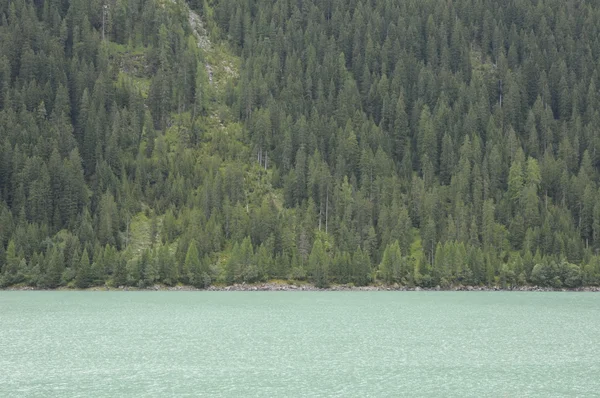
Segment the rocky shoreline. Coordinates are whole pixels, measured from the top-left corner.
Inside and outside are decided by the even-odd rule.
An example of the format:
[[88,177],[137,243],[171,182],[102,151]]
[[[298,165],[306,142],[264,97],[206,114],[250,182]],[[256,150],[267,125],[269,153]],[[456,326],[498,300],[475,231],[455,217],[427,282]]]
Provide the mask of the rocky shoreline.
[[584,287],[573,289],[557,289],[545,287],[531,286],[523,286],[506,289],[498,287],[476,286],[456,286],[448,288],[442,288],[439,286],[432,288],[412,287],[396,285],[371,285],[367,286],[333,285],[327,288],[321,289],[309,284],[296,285],[294,284],[285,284],[263,283],[261,284],[238,284],[222,287],[212,286],[204,290],[213,291],[500,291],[541,292],[563,291],[584,292],[600,292],[600,287]]
[[437,286],[433,288],[412,287],[397,285],[372,285],[359,287],[350,285],[333,285],[327,288],[318,288],[311,284],[301,284],[266,282],[268,283],[248,284],[237,284],[226,286],[211,286],[205,289],[199,289],[192,286],[182,285],[172,286],[158,285],[142,288],[123,286],[115,287],[101,286],[84,289],[67,288],[65,287],[57,289],[40,289],[28,286],[16,286],[5,288],[0,290],[15,291],[40,291],[47,290],[70,291],[179,291],[205,291],[228,292],[235,291],[239,292],[256,291],[418,291],[502,291],[525,292],[600,292],[600,287],[594,286],[582,287],[571,289],[563,288],[557,289],[548,287],[528,286],[521,286],[510,288],[503,288],[496,286],[454,286],[447,288]]

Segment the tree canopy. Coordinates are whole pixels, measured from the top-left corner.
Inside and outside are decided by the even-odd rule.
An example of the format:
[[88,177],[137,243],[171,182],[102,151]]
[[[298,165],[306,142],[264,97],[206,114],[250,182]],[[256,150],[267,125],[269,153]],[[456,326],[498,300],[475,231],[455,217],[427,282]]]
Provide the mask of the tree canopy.
[[308,280],[322,287],[334,283],[394,283],[416,286],[482,285],[575,287],[600,284],[600,68],[600,7],[593,2],[546,0],[364,1],[215,0],[199,1],[131,0],[16,0],[0,4],[0,286],[23,284],[47,288],[66,286],[178,284],[249,283],[273,279]]

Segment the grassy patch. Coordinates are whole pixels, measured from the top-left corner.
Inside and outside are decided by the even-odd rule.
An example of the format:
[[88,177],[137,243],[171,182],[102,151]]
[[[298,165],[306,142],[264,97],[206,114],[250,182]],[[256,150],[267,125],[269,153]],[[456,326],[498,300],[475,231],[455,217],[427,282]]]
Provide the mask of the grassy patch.
[[471,49],[470,54],[471,68],[474,73],[482,75],[486,75],[494,72],[495,68],[495,65],[483,55],[481,51],[477,49]]
[[118,77],[117,84],[129,85],[134,87],[141,94],[144,99],[147,99],[151,81],[149,78],[144,78],[131,75],[124,72],[120,70]]
[[410,256],[416,260],[417,262],[421,260],[423,256],[423,251],[421,237],[418,229],[417,228],[413,228],[413,241],[411,245],[410,252]]
[[159,241],[158,231],[160,231],[161,219],[153,216],[148,217],[147,212],[141,212],[133,216],[129,225],[129,238],[127,247],[127,251],[134,257],[141,255],[143,251],[152,247],[153,241]]

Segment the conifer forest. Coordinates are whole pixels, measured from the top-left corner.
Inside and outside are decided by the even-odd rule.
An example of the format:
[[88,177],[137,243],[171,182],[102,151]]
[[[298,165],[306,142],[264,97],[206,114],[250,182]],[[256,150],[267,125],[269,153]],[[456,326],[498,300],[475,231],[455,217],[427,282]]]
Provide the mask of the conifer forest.
[[593,1],[553,0],[1,0],[0,5],[0,287],[25,286],[40,288],[136,287],[188,285],[201,288],[278,280],[325,286],[395,285],[426,288],[459,286],[575,288],[600,285],[600,3]]

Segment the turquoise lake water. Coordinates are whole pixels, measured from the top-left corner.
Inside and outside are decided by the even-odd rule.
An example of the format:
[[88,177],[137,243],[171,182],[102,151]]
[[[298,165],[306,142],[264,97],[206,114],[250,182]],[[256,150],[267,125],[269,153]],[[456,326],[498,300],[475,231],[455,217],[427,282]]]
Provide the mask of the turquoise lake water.
[[192,396],[267,397],[354,396],[499,397],[600,396],[600,295],[589,293],[439,292],[0,292],[0,397],[119,397],[138,396],[167,397]]

